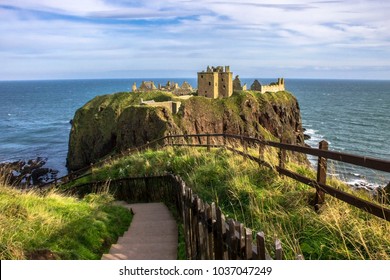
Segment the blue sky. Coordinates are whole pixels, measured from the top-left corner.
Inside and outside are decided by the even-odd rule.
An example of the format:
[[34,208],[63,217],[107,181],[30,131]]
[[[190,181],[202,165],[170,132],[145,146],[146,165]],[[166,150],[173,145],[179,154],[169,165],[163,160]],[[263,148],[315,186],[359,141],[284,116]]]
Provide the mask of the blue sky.
[[228,1],[212,0],[183,1],[128,0],[0,0],[0,80],[96,78],[196,77],[196,72],[204,69],[209,65],[230,65],[233,72],[243,77],[329,78],[364,79],[390,79],[390,1],[365,0],[323,1],[319,0],[275,1],[232,0]]

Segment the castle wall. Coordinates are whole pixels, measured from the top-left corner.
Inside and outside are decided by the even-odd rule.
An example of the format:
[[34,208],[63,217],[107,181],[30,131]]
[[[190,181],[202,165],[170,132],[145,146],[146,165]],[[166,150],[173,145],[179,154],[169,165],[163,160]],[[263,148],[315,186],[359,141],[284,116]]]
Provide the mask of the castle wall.
[[181,102],[177,101],[172,101],[158,102],[147,101],[140,103],[143,105],[145,105],[153,107],[164,107],[168,109],[172,114],[176,114],[178,111],[181,105]]
[[261,89],[261,93],[264,93],[268,92],[275,93],[280,91],[284,91],[285,89],[284,85],[262,85]]
[[218,72],[199,72],[198,75],[198,94],[199,96],[203,96],[214,99],[218,97]]
[[221,98],[226,98],[231,96],[233,92],[233,83],[232,72],[223,72],[218,74],[218,97]]
[[281,91],[285,91],[285,87],[284,80],[283,78],[279,78],[277,84],[263,85],[261,87],[261,93],[264,93],[269,92],[273,93]]

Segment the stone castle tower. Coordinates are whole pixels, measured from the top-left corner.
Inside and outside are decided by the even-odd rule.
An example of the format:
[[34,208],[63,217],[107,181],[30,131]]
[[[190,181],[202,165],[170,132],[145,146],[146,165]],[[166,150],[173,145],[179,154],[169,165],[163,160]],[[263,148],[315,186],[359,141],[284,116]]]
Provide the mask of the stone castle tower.
[[217,67],[207,67],[207,71],[198,72],[198,96],[204,96],[210,98],[223,98],[230,97],[233,92],[233,74],[230,70],[230,66],[225,66],[225,70],[221,65]]

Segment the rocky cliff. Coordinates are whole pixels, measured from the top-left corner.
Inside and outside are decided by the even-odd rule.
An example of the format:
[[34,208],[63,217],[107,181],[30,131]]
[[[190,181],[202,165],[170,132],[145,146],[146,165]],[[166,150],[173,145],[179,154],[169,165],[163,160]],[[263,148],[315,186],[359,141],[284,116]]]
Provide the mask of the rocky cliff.
[[254,92],[235,92],[232,97],[225,99],[210,99],[203,97],[194,97],[187,100],[182,100],[182,105],[178,113],[173,115],[164,107],[150,107],[143,105],[139,105],[141,98],[145,100],[152,99],[159,101],[173,100],[175,97],[166,93],[153,92],[155,93],[120,93],[96,97],[77,111],[73,120],[70,136],[67,162],[69,170],[76,170],[96,161],[100,158],[112,152],[117,152],[140,145],[168,134],[223,133],[248,135],[264,139],[276,140],[282,138],[289,143],[296,144],[303,144],[303,134],[299,106],[295,97],[287,92],[261,94]]

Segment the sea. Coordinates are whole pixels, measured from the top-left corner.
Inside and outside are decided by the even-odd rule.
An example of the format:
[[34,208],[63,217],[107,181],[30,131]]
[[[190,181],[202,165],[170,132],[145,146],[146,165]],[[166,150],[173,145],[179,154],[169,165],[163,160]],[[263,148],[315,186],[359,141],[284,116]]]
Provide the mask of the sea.
[[[131,90],[134,81],[139,85],[144,80],[154,80],[156,84],[165,84],[168,80],[180,83],[186,81],[196,88],[196,79],[146,79],[119,79],[73,80],[23,81],[0,81],[0,162],[34,159],[40,157],[47,159],[46,167],[59,170],[58,176],[67,175],[66,163],[69,135],[71,127],[70,120],[74,117],[75,111],[95,96]],[[304,131],[311,138],[305,142],[312,147],[317,147],[321,140],[329,141],[329,149],[359,155],[390,160],[390,81],[358,80],[285,79],[286,89],[294,94],[299,101]],[[390,173],[376,172],[344,163],[330,162],[330,175],[338,177],[353,186],[383,186],[390,182]],[[262,83],[266,84],[276,79],[256,78]],[[254,79],[240,79],[250,86]],[[313,167],[316,163],[315,158],[310,157]]]

